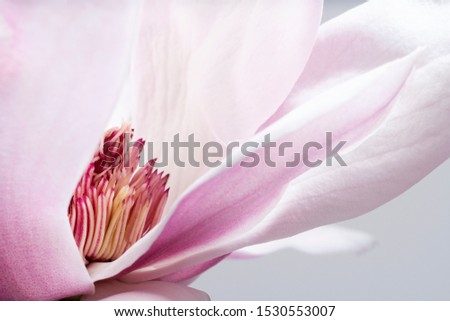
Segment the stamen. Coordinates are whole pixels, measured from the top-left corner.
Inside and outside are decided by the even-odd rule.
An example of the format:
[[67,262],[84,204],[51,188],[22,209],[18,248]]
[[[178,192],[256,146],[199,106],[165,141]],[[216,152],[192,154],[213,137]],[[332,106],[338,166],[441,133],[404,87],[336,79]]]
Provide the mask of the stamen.
[[144,144],[142,139],[137,140],[125,153],[125,138],[127,133],[132,139],[132,130],[130,124],[124,124],[119,128],[114,128],[106,132],[100,147],[77,186],[71,200],[68,211],[68,217],[77,246],[86,264],[97,261],[107,262],[115,260],[153,228],[160,221],[169,192],[166,186],[169,176],[159,172],[154,167],[156,160],[150,161],[142,167],[138,169],[141,154]]

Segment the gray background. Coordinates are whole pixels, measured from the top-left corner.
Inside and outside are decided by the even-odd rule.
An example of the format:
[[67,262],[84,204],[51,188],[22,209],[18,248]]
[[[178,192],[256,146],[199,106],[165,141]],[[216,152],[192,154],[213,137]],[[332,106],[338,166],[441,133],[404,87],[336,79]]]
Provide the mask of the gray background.
[[[375,236],[379,245],[371,251],[360,256],[348,254],[321,256],[312,256],[288,250],[253,260],[227,260],[202,275],[192,286],[209,293],[213,300],[450,300],[450,254],[448,250],[450,243],[450,184],[450,161],[447,161],[419,183],[398,198],[359,218],[340,224],[368,232]],[[325,0],[324,21],[362,2],[355,0]]]

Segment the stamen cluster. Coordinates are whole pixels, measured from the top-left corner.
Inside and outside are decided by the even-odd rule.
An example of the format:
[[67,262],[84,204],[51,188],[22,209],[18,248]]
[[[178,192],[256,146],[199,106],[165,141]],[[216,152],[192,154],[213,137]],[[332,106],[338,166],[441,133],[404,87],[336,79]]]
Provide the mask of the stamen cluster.
[[140,139],[133,143],[133,146],[125,146],[127,134],[132,139],[132,130],[130,124],[124,124],[119,128],[111,129],[105,133],[103,141],[77,186],[69,205],[68,216],[76,243],[86,264],[96,261],[112,261],[116,259],[154,227],[160,220],[169,191],[166,187],[168,176],[154,168],[155,160],[150,161],[138,169],[140,161],[140,155],[144,145],[144,141]]

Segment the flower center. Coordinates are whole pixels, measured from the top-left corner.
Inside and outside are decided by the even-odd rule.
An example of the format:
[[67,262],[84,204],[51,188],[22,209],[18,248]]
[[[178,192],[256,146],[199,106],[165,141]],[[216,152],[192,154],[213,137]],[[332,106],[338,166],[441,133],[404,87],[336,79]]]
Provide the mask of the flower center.
[[139,168],[144,141],[140,139],[130,145],[128,140],[132,138],[132,130],[130,124],[124,124],[119,128],[112,128],[105,133],[103,141],[77,186],[69,205],[68,216],[76,243],[86,264],[97,261],[105,262],[115,260],[147,233],[159,222],[168,196],[168,190],[166,186],[168,175],[164,175],[154,168],[155,160],[150,161]]

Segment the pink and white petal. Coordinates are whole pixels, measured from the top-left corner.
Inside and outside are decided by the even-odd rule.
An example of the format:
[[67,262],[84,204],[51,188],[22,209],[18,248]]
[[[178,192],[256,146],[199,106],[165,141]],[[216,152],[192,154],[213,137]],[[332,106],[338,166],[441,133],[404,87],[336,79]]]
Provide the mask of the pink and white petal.
[[[158,280],[170,282],[181,282],[184,284],[189,284],[195,280],[200,275],[205,271],[211,268],[219,263],[229,255],[227,254],[213,259],[208,261],[193,265],[188,266],[176,271],[176,272],[166,275],[162,277],[158,278]],[[139,273],[143,273],[141,275],[148,269],[144,268],[139,270]]]
[[278,1],[264,0],[262,1],[246,1],[227,16],[221,16],[232,24],[219,21],[213,27],[212,31],[195,57],[192,79],[195,80],[193,90],[196,104],[200,104],[208,119],[210,125],[218,138],[226,142],[253,136],[260,124],[269,117],[284,100],[301,74],[310,54],[320,24],[322,9],[322,1],[312,0],[297,1],[293,0],[284,0]]
[[115,280],[110,280],[97,283],[96,284],[95,294],[88,296],[83,296],[82,301],[95,301],[99,300],[106,301],[186,301],[210,301],[209,295],[201,291],[179,283],[175,283],[159,281],[152,281],[135,284],[128,284]]
[[[257,225],[277,203],[282,192],[288,182],[309,169],[301,163],[296,167],[286,167],[286,161],[292,161],[291,154],[286,152],[285,155],[274,155],[272,159],[282,166],[271,167],[262,162],[256,167],[245,167],[240,165],[240,160],[248,160],[238,153],[234,154],[234,166],[230,167],[223,166],[205,175],[192,186],[173,208],[171,217],[158,238],[148,251],[129,267],[120,273],[122,280],[134,282],[162,277],[192,265],[196,265],[230,253],[241,247],[252,244],[241,237]],[[326,131],[330,131],[336,134],[335,139],[348,139],[350,147],[358,143],[377,127],[388,111],[391,104],[408,78],[417,57],[416,53],[388,64],[330,90],[327,94],[317,97],[288,115],[255,137],[252,141],[260,142],[267,133],[271,133],[273,139],[279,142],[292,141],[303,144],[309,141],[323,142]],[[323,150],[318,150],[315,156],[323,156]],[[105,279],[114,275],[104,275]],[[268,185],[271,188],[260,188]],[[299,230],[302,226],[295,225]]]
[[334,225],[328,225],[304,232],[289,238],[281,239],[265,243],[249,246],[238,250],[228,255],[216,258],[207,262],[184,268],[174,273],[159,278],[159,280],[174,282],[184,282],[191,283],[200,274],[219,263],[225,258],[234,259],[252,259],[258,257],[265,256],[283,250],[292,250],[312,255],[326,255],[342,253],[350,253],[359,255],[367,252],[374,248],[376,244],[375,238],[367,233],[360,231]]
[[201,44],[214,23],[218,14],[228,7],[222,2],[213,4],[206,2],[178,1],[174,0],[158,1],[151,0],[144,2],[140,22],[140,28],[131,75],[132,90],[131,98],[134,102],[131,115],[136,136],[153,143],[151,159],[155,157],[162,163],[167,162],[163,169],[172,176],[168,183],[171,190],[168,201],[169,205],[183,189],[204,172],[206,168],[198,168],[191,166],[183,168],[174,164],[173,158],[163,151],[163,142],[173,142],[175,134],[179,134],[182,141],[186,140],[188,135],[194,133],[196,141],[203,142],[215,140],[205,120],[203,113],[198,110],[199,106],[191,104],[187,100],[189,88],[189,74],[191,67],[192,54]]
[[0,237],[1,241],[0,260],[0,299],[58,299],[93,291],[93,285],[77,249],[67,218],[67,208],[74,188],[97,145],[114,106],[129,61],[132,27],[136,12],[136,3],[126,1],[66,2],[53,1],[37,2],[1,1],[2,29],[7,28],[0,41],[0,103],[2,115],[0,119],[0,135],[2,139],[2,147],[0,151],[0,215]]
[[274,253],[279,251],[288,249],[313,255],[324,255],[342,253],[348,253],[361,254],[373,248],[376,243],[375,239],[369,234],[364,232],[335,225],[328,225],[304,232],[291,237],[246,247],[232,253],[228,258],[237,259],[243,259],[259,257]]
[[249,246],[238,250],[226,256],[216,258],[207,262],[185,268],[178,271],[172,274],[159,278],[159,280],[173,282],[177,282],[181,281],[191,283],[197,276],[220,262],[225,258],[234,259],[251,259],[272,254],[284,250],[292,250],[312,255],[327,255],[345,253],[350,253],[358,255],[365,253],[375,247],[376,241],[373,236],[365,232],[334,225],[329,225],[310,230],[291,237],[260,244]]
[[374,209],[399,195],[419,181],[444,161],[450,157],[450,130],[448,125],[450,121],[450,55],[438,59],[416,71],[413,79],[406,85],[397,102],[392,114],[376,133],[355,149],[343,155],[348,167],[330,167],[313,169],[304,176],[292,181],[276,208],[256,227],[245,236],[249,242],[274,240],[287,235],[292,235],[319,226],[353,218]]
[[[280,106],[301,73],[310,53],[320,21],[322,1],[318,0],[294,1],[290,0],[274,1],[248,1],[201,2],[187,1],[146,1],[142,28],[133,76],[137,86],[137,108],[133,114],[137,135],[153,142],[154,156],[168,161],[167,171],[171,173],[171,192],[169,204],[175,199],[196,179],[209,169],[204,165],[180,167],[174,164],[172,157],[167,157],[162,148],[162,142],[173,142],[175,134],[179,134],[182,141],[186,141],[189,134],[195,134],[195,142],[222,141],[251,136],[262,122]],[[195,155],[195,159],[202,160],[200,153]],[[181,154],[181,159],[187,159],[187,154]]]
[[269,124],[304,102],[336,85],[392,60],[404,56],[419,47],[423,47],[424,51],[417,63],[418,67],[423,66],[433,60],[449,53],[450,41],[448,34],[450,30],[450,3],[445,1],[403,0],[396,1],[384,0],[372,0],[343,14],[321,26],[310,58],[302,74],[291,93],[284,103],[265,125]]

